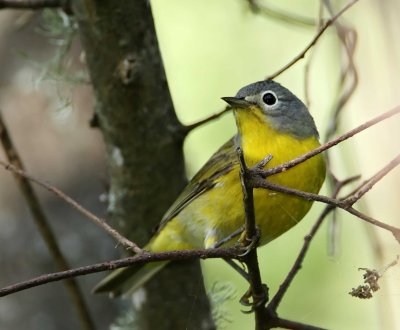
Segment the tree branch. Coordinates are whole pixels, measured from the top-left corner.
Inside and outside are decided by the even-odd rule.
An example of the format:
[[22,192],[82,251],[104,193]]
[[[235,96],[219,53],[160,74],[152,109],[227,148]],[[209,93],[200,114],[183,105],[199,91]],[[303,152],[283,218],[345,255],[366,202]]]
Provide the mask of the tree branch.
[[[34,190],[28,179],[14,172],[14,177],[25,200],[29,208],[36,226],[45,243],[52,258],[57,267],[61,270],[65,270],[70,269],[70,265],[61,250],[57,242],[55,235],[50,227],[49,222]],[[71,278],[64,282],[71,299],[72,303],[76,309],[83,328],[89,330],[96,329],[89,311],[77,282]],[[24,165],[13,143],[7,128],[3,120],[1,110],[0,112],[0,140],[7,158],[16,168],[23,169]]]
[[[319,30],[312,40],[301,53],[300,53],[291,61],[283,67],[273,74],[267,77],[266,80],[273,79],[275,78],[295,64],[306,55],[307,52],[316,44],[327,28],[333,24],[342,14],[355,4],[359,0],[354,0],[344,7],[344,8],[331,18],[325,22],[325,23]],[[195,123],[189,125],[183,126],[179,129],[182,136],[186,136],[192,130],[209,122],[218,118],[230,110],[231,108],[227,107],[219,112]],[[253,8],[258,8],[260,4],[257,4],[253,1],[249,1],[250,5],[255,7]]]
[[258,12],[272,18],[294,25],[299,26],[308,27],[312,27],[315,25],[315,21],[311,18],[294,14],[292,13],[275,8],[269,4],[261,3],[255,0],[247,0],[252,11],[258,13]]
[[[363,214],[349,206],[345,201],[320,195],[312,194],[273,184],[265,180],[261,180],[260,176],[262,177],[279,173],[288,168],[290,168],[335,145],[371,126],[400,112],[400,106],[379,116],[352,130],[338,138],[305,155],[299,157],[294,160],[266,171],[261,171],[257,166],[246,170],[252,173],[251,184],[255,187],[260,187],[294,195],[310,200],[320,201],[328,204],[332,207],[340,207],[353,214],[375,225],[380,226],[393,232],[398,233],[399,229],[379,222]],[[35,279],[28,281],[30,283],[20,285],[18,291],[34,286],[37,283],[42,284],[62,279],[101,271],[109,269],[113,269],[127,266],[136,262],[148,262],[160,260],[180,260],[199,257],[202,258],[234,258],[238,256],[234,249],[211,249],[205,250],[181,251],[156,254],[151,254],[144,252],[134,257],[123,259],[124,261],[111,262],[88,266],[66,272],[50,274],[48,279],[45,274],[39,280]],[[77,203],[57,189],[30,176],[26,173],[0,160],[0,165],[11,171],[32,181],[35,182],[49,190],[75,207]],[[391,162],[365,183],[360,186],[360,189],[356,189],[355,193],[362,189],[367,191],[381,178],[397,165],[400,162],[397,156],[394,161]],[[2,292],[12,292],[5,288]],[[365,194],[359,194],[359,199]],[[396,238],[400,235],[395,233]],[[85,210],[84,214],[90,211]],[[262,159],[262,164],[266,161]],[[349,199],[352,203],[354,199]]]
[[288,63],[280,69],[271,75],[270,75],[266,78],[267,80],[276,78],[278,76],[288,69],[304,57],[309,50],[316,44],[327,28],[333,24],[342,14],[355,4],[358,0],[353,0],[340,10],[338,13],[328,20],[325,23],[317,33],[311,41],[305,48],[303,51],[302,51],[294,58]]
[[[335,207],[331,205],[327,205],[317,220],[308,234],[304,238],[304,243],[291,269],[285,279],[280,286],[277,292],[268,305],[267,309],[277,312],[276,311],[284,295],[293,281],[298,272],[301,268],[303,262],[312,240],[322,224],[327,215],[332,211]],[[343,181],[338,181],[331,198],[336,198],[343,187],[360,178],[356,176]]]
[[357,189],[352,195],[352,196],[345,199],[346,203],[351,206],[355,203],[364,195],[378,182],[389,172],[397,166],[399,165],[400,161],[400,154],[396,157],[378,172],[376,174],[366,181],[360,186]]
[[[377,220],[358,211],[351,207],[356,201],[365,194],[361,194],[359,197],[351,196],[346,199],[336,199],[325,196],[302,191],[275,184],[263,178],[255,172],[256,175],[251,177],[250,183],[253,188],[262,188],[276,191],[292,195],[311,201],[315,201],[322,202],[329,205],[340,208],[348,212],[369,223],[389,231],[394,235],[396,239],[400,242],[400,228],[395,227]],[[382,178],[393,169],[400,164],[400,156],[398,156],[375,175],[371,181],[371,186],[377,182],[376,177]]]
[[313,150],[297,158],[275,167],[267,170],[257,170],[260,175],[264,178],[287,170],[324,151],[329,149],[353,136],[382,121],[387,119],[400,113],[400,105],[390,110],[372,119],[342,135],[329,142],[328,142]]
[[182,126],[177,129],[179,129],[182,136],[186,136],[188,133],[196,128],[216,119],[217,119],[226,113],[232,110],[231,107],[226,107],[226,108],[217,113],[214,114],[206,118],[192,124],[188,125],[182,125]]
[[6,169],[37,184],[53,193],[60,198],[77,210],[87,218],[107,232],[111,236],[115,239],[123,246],[127,249],[131,250],[136,253],[142,253],[143,250],[134,243],[123,236],[116,230],[109,225],[105,220],[98,217],[67,195],[57,188],[45,182],[35,178],[30,175],[23,170],[16,167],[1,160],[0,161],[0,166],[2,166]]
[[200,259],[213,258],[236,258],[238,253],[236,248],[220,248],[218,249],[210,249],[188,250],[174,251],[155,253],[144,252],[131,257],[105,262],[95,264],[72,269],[65,271],[51,273],[36,277],[29,280],[17,283],[0,289],[0,298],[10,294],[25,290],[30,288],[65,279],[95,273],[126,267],[135,264],[147,263],[155,261],[174,260],[179,261],[202,258]]

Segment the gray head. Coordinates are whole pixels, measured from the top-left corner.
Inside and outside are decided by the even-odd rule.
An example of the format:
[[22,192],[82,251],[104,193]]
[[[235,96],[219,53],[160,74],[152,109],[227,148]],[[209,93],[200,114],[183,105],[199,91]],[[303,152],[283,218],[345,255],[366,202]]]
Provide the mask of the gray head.
[[261,81],[246,86],[240,89],[235,97],[222,98],[234,108],[247,108],[256,105],[261,108],[270,123],[273,127],[281,132],[287,133],[301,139],[313,136],[319,136],[313,119],[304,103],[286,88],[271,80]]

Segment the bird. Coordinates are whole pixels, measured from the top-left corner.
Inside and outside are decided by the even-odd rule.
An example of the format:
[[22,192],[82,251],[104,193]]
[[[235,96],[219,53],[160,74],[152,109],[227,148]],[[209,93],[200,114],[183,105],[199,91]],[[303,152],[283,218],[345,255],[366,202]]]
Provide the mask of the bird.
[[[272,168],[304,154],[320,146],[318,132],[313,118],[304,103],[289,90],[273,80],[263,80],[248,85],[240,89],[234,97],[223,97],[233,111],[237,128],[237,134],[220,147],[190,181],[162,218],[157,231],[144,248],[148,252],[157,252],[215,247],[222,241],[243,227],[245,219],[242,190],[240,179],[240,166],[236,148],[241,148],[246,166],[250,168],[257,165],[269,154],[272,158],[265,164],[264,169]],[[257,187],[253,192],[255,219],[259,234],[258,246],[265,245],[281,235],[300,222],[312,206],[312,202],[296,196]],[[116,270],[103,279],[94,289],[94,293],[109,292],[113,297],[121,295],[129,296],[148,281],[170,261],[159,261],[141,265],[134,265]],[[286,187],[312,193],[318,193],[324,181],[326,172],[325,160],[322,154],[317,155],[285,171],[268,177],[269,182]],[[223,246],[231,246],[238,240],[233,238],[225,242]]]

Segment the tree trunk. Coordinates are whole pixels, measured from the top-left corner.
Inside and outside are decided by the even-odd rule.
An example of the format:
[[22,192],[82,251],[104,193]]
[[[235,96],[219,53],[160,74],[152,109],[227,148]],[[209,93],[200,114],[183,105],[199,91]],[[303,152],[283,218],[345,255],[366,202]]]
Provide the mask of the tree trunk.
[[[109,210],[116,226],[128,237],[142,246],[146,242],[165,211],[185,185],[184,165],[182,148],[183,138],[179,133],[181,126],[174,111],[158,46],[149,1],[75,0],[73,4],[75,14],[78,19],[81,37],[97,103],[95,113],[107,147],[108,165],[110,177]],[[215,329],[210,313],[209,303],[205,293],[199,261],[176,264],[171,264],[146,286],[140,303],[133,304],[132,309],[135,316],[132,328],[143,329]]]

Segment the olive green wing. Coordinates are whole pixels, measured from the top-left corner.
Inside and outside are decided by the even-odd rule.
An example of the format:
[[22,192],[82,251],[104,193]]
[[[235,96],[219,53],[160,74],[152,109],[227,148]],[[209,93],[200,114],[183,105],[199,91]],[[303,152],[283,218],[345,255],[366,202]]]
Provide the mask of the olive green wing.
[[162,229],[168,221],[176,216],[189,204],[200,195],[212,188],[215,184],[215,180],[221,176],[231,171],[234,166],[238,163],[236,151],[236,136],[234,136],[221,147],[208,161],[190,181],[186,187],[165,214],[159,225],[158,230]]

